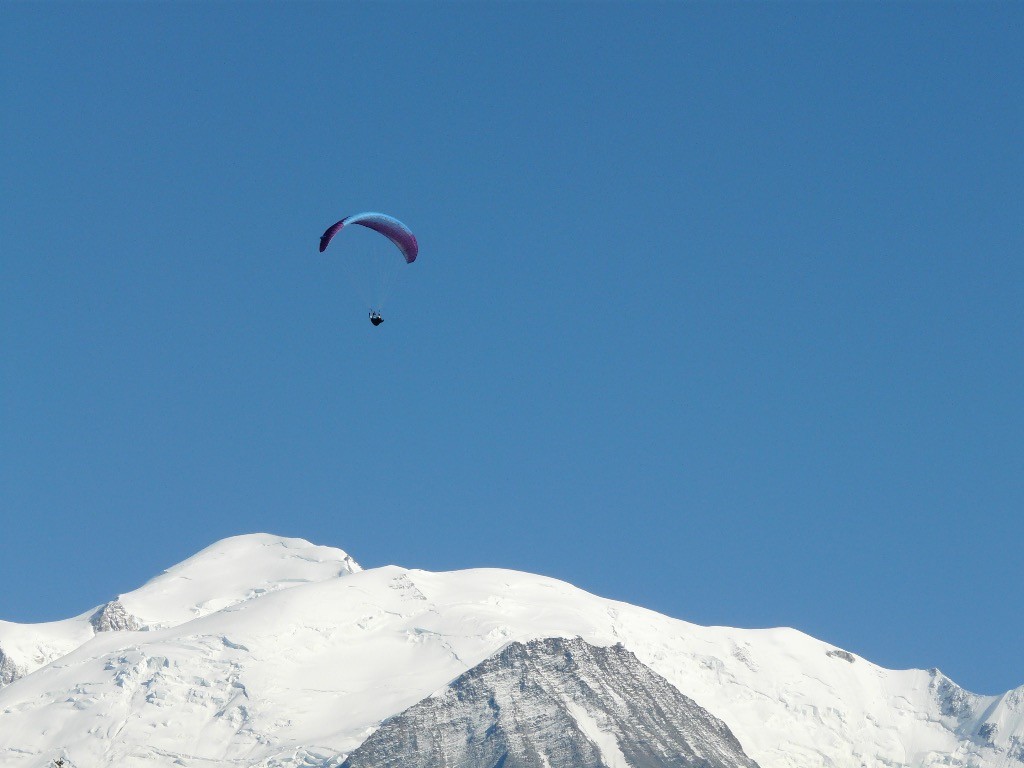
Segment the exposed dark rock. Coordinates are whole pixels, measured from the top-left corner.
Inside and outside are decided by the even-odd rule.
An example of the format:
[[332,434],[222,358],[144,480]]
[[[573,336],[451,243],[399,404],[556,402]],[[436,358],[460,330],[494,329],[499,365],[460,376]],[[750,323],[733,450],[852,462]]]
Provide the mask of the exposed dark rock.
[[116,631],[139,631],[143,626],[136,617],[128,613],[124,607],[117,599],[109,602],[96,611],[89,620],[95,632]]
[[0,687],[8,685],[25,674],[25,670],[21,667],[15,664],[13,660],[0,647]]
[[837,649],[833,649],[826,652],[827,656],[844,660],[850,663],[855,663],[855,657],[847,651]]
[[956,684],[937,669],[928,670],[932,677],[930,686],[939,705],[941,714],[961,720],[967,719],[972,716],[977,696],[966,691]]
[[429,768],[444,766],[475,768],[756,768],[728,727],[651,670],[621,645],[601,649],[580,640],[554,638],[510,645],[456,679],[448,687],[388,720],[344,762],[342,768]]

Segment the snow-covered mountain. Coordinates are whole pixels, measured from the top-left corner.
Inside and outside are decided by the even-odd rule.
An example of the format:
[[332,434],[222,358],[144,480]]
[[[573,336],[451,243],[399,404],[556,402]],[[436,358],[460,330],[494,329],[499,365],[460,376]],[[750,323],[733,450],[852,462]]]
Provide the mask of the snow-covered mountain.
[[74,618],[48,623],[21,625],[0,620],[0,686],[68,654],[102,631],[152,629],[175,626],[265,594],[299,584],[326,580],[362,570],[358,564],[338,548],[315,546],[306,541],[253,533],[220,541],[155,577],[141,587]]
[[[982,768],[1024,768],[1024,686],[997,697],[969,694],[936,670],[888,670],[791,629],[751,630],[698,626],[592,595],[555,579],[493,568],[434,574],[391,566],[364,571],[343,551],[265,534],[222,540],[116,600],[71,619],[38,625],[0,624],[0,767],[35,768],[62,753],[74,768],[132,768],[136,766],[338,767],[388,720],[436,693],[512,644],[548,638],[579,638],[601,649],[620,645],[641,663],[727,726],[746,754],[764,768],[812,767],[975,766]],[[594,716],[587,725],[618,741],[609,720]]]

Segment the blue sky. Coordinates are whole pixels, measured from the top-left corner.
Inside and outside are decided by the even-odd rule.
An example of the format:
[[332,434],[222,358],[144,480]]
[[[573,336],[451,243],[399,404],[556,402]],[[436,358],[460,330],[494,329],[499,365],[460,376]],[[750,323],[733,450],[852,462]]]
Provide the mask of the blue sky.
[[[0,617],[26,623],[77,615],[225,536],[261,530],[341,547],[367,567],[391,563],[437,570],[489,565],[534,571],[695,622],[747,626],[791,625],[889,667],[939,667],[968,688],[987,694],[1024,683],[1020,654],[1024,469],[1024,68],[1024,7],[1018,4],[104,4],[6,3],[0,9],[0,166],[5,194],[0,216],[0,506],[3,512]],[[318,235],[338,217],[364,210],[390,211],[415,229],[422,248],[376,330],[345,283],[343,240],[319,256]]]

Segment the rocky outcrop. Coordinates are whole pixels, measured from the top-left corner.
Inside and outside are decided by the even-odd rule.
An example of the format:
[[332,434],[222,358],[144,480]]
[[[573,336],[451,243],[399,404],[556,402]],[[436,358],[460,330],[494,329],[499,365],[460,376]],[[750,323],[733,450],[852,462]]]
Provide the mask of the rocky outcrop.
[[126,611],[125,607],[117,600],[109,602],[96,611],[89,620],[95,632],[118,631],[139,631],[143,626],[136,617]]
[[0,646],[0,687],[8,685],[25,674],[25,670],[21,667],[15,664],[13,660],[4,651]]
[[929,686],[943,716],[949,717],[961,721],[973,718],[980,697],[965,690],[952,681],[937,669],[933,668],[929,672],[931,679]]
[[426,768],[441,765],[503,768],[756,768],[728,727],[643,664],[621,645],[601,649],[578,639],[554,638],[510,645],[456,679],[449,686],[387,721],[347,759],[342,768]]
[[828,657],[841,659],[850,663],[855,663],[855,657],[847,651],[838,649],[833,649],[826,652]]

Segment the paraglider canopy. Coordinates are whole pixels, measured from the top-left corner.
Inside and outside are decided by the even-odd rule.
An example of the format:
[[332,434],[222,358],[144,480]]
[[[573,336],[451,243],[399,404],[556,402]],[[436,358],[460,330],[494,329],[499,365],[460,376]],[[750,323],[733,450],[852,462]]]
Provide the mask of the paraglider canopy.
[[384,213],[366,212],[344,218],[328,228],[320,238],[319,252],[324,252],[336,234],[346,226],[357,224],[371,229],[387,237],[399,250],[407,263],[411,263],[415,260],[418,253],[418,244],[416,238],[408,227],[398,220]]

